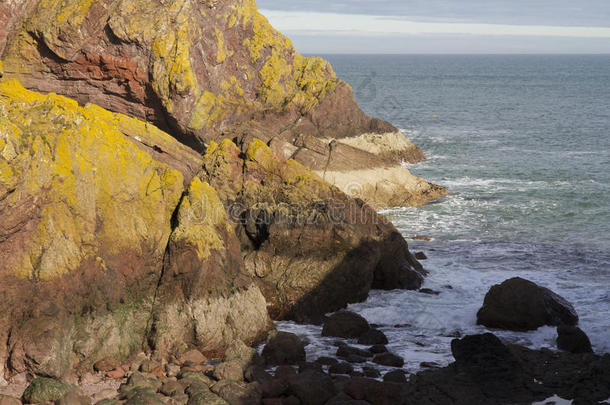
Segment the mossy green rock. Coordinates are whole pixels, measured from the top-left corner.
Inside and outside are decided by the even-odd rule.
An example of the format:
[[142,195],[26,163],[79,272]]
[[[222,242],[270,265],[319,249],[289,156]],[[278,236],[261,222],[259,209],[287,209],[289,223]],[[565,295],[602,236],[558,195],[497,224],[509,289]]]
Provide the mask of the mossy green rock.
[[22,399],[24,403],[35,404],[58,400],[69,392],[79,390],[76,386],[53,379],[49,378],[40,377],[34,379],[26,389],[23,394]]

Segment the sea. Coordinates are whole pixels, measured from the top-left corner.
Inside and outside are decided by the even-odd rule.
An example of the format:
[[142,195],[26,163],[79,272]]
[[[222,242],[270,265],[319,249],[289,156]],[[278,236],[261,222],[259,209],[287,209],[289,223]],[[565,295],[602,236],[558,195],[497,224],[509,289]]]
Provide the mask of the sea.
[[[347,307],[378,326],[390,338],[388,348],[405,359],[404,370],[412,374],[422,369],[421,362],[433,362],[443,367],[453,361],[449,344],[454,337],[491,331],[506,342],[556,350],[556,328],[546,326],[530,333],[492,330],[476,325],[476,314],[489,287],[512,277],[520,276],[555,291],[573,304],[580,318],[579,326],[588,334],[596,353],[610,353],[610,55],[323,55],[331,62],[338,76],[352,86],[359,105],[368,114],[391,122],[422,148],[427,157],[424,162],[406,165],[412,173],[447,188],[450,195],[422,207],[397,207],[382,211],[407,239],[412,252],[424,252],[428,259],[421,262],[430,273],[423,286],[441,292],[435,296],[412,291],[371,291],[368,300]],[[296,333],[306,340],[308,359],[335,354],[334,339],[320,337],[320,326],[278,322],[278,329]],[[427,236],[431,241],[412,240],[416,236]]]

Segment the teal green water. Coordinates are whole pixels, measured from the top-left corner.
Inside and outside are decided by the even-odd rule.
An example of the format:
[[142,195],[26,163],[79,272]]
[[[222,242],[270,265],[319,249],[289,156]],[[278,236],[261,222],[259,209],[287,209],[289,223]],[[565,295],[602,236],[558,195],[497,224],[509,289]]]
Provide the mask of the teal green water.
[[[413,251],[425,251],[429,259],[422,263],[431,272],[424,285],[442,292],[438,297],[408,291],[374,291],[366,302],[349,306],[372,322],[379,324],[390,339],[390,348],[405,358],[407,371],[416,371],[421,361],[451,362],[449,334],[481,333],[487,329],[476,325],[476,315],[490,286],[518,275],[550,288],[570,301],[580,315],[580,327],[588,333],[597,352],[610,352],[610,135],[610,56],[332,56],[327,56],[338,75],[353,86],[358,103],[367,113],[390,121],[422,148],[428,157],[425,162],[408,166],[412,172],[449,189],[449,196],[423,207],[398,207],[384,212],[408,239],[420,234],[433,238],[431,242],[408,241]],[[555,348],[555,328],[543,327],[532,333],[493,331],[506,340],[531,346]],[[332,343],[319,340],[317,327],[283,324],[279,326],[306,335],[312,343],[307,350],[312,355],[333,352]],[[395,324],[408,324],[413,326],[395,329]]]
[[446,203],[429,206],[415,214],[417,221],[411,225],[411,232],[424,232],[440,239],[571,243],[610,249],[610,56],[329,56],[336,72],[353,86],[360,105],[367,113],[387,119],[400,128],[405,129],[411,139],[423,148],[429,159],[423,164],[411,166],[413,172],[448,188],[452,195]]

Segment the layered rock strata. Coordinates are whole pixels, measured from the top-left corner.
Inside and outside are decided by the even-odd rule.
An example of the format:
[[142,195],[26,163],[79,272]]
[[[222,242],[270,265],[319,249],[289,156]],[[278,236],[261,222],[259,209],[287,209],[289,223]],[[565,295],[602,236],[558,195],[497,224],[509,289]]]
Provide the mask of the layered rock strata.
[[302,56],[295,51],[289,39],[274,29],[258,11],[254,0],[231,0],[215,1],[185,0],[166,2],[147,0],[100,0],[59,2],[52,0],[11,0],[8,5],[0,5],[0,53],[6,75],[20,80],[27,88],[42,92],[55,92],[77,100],[82,105],[87,102],[152,123],[201,153],[209,143],[245,131],[271,145],[284,159],[293,158],[311,168],[349,194],[360,197],[381,207],[404,204],[418,205],[444,195],[445,190],[413,175],[400,165],[402,161],[416,162],[423,158],[422,152],[390,124],[368,116],[358,108],[349,85],[338,79],[329,63],[322,59]]

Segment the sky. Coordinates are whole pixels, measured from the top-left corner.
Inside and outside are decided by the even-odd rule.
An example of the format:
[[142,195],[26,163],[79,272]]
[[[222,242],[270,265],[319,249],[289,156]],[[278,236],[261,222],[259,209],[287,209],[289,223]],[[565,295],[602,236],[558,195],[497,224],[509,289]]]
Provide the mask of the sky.
[[273,25],[291,39],[299,52],[307,54],[355,53],[442,53],[610,53],[610,0],[345,0],[341,1],[325,0],[257,0],[261,11]]

